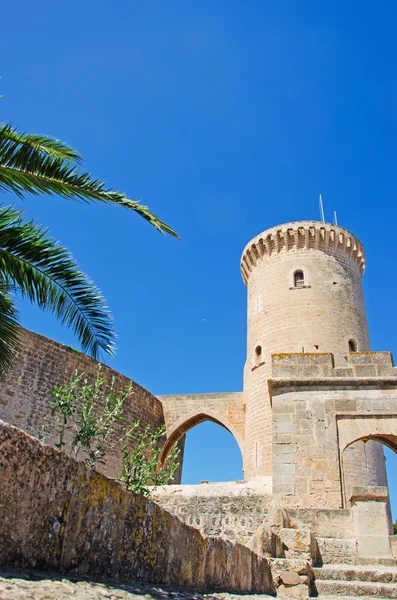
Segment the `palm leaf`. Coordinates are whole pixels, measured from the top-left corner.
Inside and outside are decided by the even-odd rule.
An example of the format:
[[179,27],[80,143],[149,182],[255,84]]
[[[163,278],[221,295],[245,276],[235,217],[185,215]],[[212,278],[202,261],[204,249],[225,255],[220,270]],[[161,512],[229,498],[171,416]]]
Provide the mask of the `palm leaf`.
[[83,349],[97,359],[101,349],[109,355],[114,355],[115,346],[112,319],[101,294],[85,274],[80,271],[70,253],[47,236],[46,232],[32,221],[24,222],[21,212],[11,207],[0,208],[0,273],[4,281],[40,307],[55,314],[61,321],[72,329],[79,340]]
[[39,153],[61,159],[66,161],[80,163],[82,162],[82,157],[80,153],[70,146],[61,140],[40,134],[24,134],[20,133],[9,124],[4,124],[0,126],[0,140],[7,142],[9,147],[19,151],[23,155],[27,156],[34,153]]
[[9,287],[4,282],[0,282],[0,374],[3,375],[7,372],[13,363],[16,355],[20,347],[20,328],[18,324],[18,312],[10,296]]
[[[91,174],[83,171],[74,163],[77,159],[67,155],[69,146],[57,146],[50,151],[51,143],[44,141],[39,145],[39,136],[30,136],[36,139],[36,145],[30,140],[25,144],[23,136],[11,129],[9,125],[4,125],[0,130],[0,191],[12,191],[20,197],[27,193],[38,195],[42,194],[53,195],[59,195],[66,198],[89,202],[96,201],[117,204],[125,208],[132,210],[141,216],[160,232],[169,234],[175,237],[179,237],[172,228],[162,221],[145,206],[136,201],[128,199],[123,193],[107,188],[103,182],[91,176]],[[56,144],[63,144],[57,140]]]

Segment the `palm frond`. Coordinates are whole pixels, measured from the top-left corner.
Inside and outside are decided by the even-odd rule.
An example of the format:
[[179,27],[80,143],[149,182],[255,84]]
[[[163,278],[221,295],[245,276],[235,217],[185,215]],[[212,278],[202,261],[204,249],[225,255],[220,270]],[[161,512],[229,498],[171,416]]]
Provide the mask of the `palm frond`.
[[0,208],[0,273],[4,281],[40,307],[51,312],[74,331],[80,342],[83,350],[97,358],[101,350],[112,356],[115,349],[112,319],[102,295],[85,274],[80,271],[70,253],[46,235],[45,231],[32,221],[24,222],[21,212],[12,207]]
[[19,151],[22,156],[29,157],[30,154],[38,153],[71,162],[81,163],[83,159],[80,153],[69,145],[58,139],[48,136],[40,134],[28,134],[20,133],[8,123],[6,124],[0,124],[0,141],[8,141],[8,145],[14,152]]
[[9,291],[9,287],[4,282],[0,281],[0,376],[3,376],[9,369],[13,363],[16,355],[20,347],[20,328],[18,324],[18,312],[11,298]]
[[88,202],[96,201],[116,204],[133,211],[141,216],[160,232],[169,234],[175,237],[179,237],[174,230],[160,219],[145,206],[141,205],[138,201],[128,199],[123,193],[107,188],[103,182],[91,176],[91,174],[83,171],[70,160],[65,160],[64,156],[35,149],[34,144],[25,144],[18,141],[18,134],[13,130],[10,134],[10,126],[3,126],[0,130],[0,191],[12,191],[21,198],[27,193],[38,195],[42,194],[57,195],[67,198]]

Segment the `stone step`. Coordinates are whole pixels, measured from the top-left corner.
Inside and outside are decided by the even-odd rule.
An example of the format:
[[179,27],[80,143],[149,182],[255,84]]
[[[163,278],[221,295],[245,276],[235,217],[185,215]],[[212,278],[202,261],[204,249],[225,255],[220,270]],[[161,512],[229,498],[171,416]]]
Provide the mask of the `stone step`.
[[360,581],[364,582],[397,583],[397,567],[379,567],[355,565],[326,565],[320,568],[316,567],[313,569],[316,580]]
[[[340,595],[336,596],[332,596],[318,595],[317,597],[316,595],[316,600],[356,600],[357,596],[344,596]],[[365,596],[365,600],[389,600],[378,596]]]
[[316,580],[315,584],[319,597],[324,596],[328,598],[331,596],[336,597],[350,596],[354,598],[364,597],[368,598],[369,597],[389,599],[397,599],[397,585],[393,583],[368,582],[362,581],[319,580]]
[[317,544],[319,564],[332,564],[337,563],[354,564],[357,550],[357,544],[356,539],[328,538],[316,537]]

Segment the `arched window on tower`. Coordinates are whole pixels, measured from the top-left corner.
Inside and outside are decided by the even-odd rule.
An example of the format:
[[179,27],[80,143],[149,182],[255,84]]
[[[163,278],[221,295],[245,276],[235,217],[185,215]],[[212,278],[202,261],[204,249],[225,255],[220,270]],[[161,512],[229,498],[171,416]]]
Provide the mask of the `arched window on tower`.
[[296,288],[300,288],[304,287],[304,274],[302,270],[296,270],[294,274],[294,287]]
[[348,343],[349,348],[349,352],[357,352],[357,344],[355,340],[351,339],[350,339]]
[[258,344],[255,348],[253,356],[253,368],[255,368],[261,365],[264,361],[263,357],[262,346]]

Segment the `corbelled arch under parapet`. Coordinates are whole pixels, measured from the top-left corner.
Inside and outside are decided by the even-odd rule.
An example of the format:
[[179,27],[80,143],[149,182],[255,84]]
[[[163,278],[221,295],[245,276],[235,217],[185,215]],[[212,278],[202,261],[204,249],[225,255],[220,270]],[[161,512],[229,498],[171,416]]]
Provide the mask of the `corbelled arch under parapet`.
[[235,438],[239,447],[244,461],[245,408],[243,392],[230,393],[176,395],[168,396],[159,396],[158,399],[162,402],[166,429],[166,441],[162,449],[159,460],[160,464],[164,464],[169,453],[175,445],[189,430],[205,421],[211,421],[227,429]]

